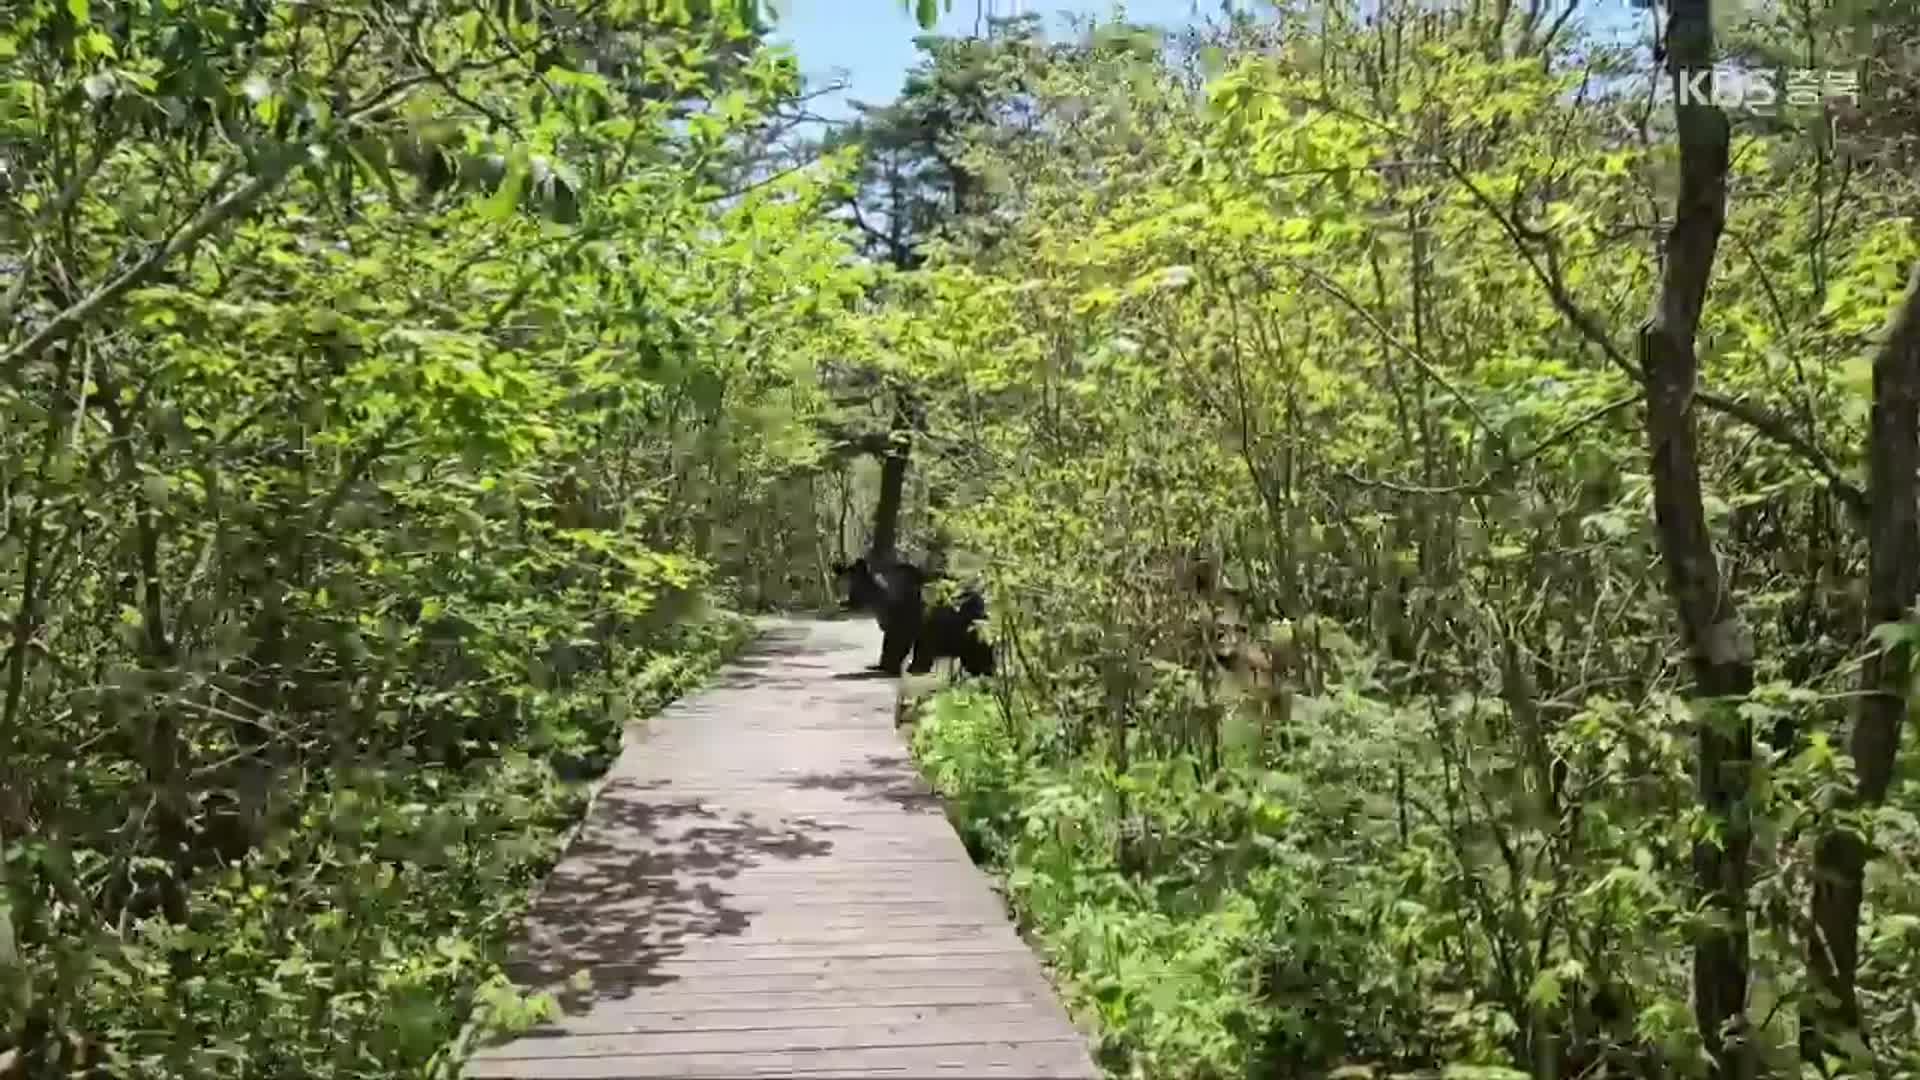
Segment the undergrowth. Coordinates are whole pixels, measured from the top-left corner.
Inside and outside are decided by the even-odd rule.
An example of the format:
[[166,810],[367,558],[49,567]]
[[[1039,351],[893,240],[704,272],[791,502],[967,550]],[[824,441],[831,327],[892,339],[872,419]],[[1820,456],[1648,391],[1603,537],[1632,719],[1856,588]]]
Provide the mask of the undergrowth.
[[[544,996],[522,996],[502,972],[507,945],[535,884],[557,859],[563,836],[588,802],[589,778],[576,763],[565,777],[555,766],[565,755],[536,736],[460,766],[363,767],[302,775],[292,795],[298,822],[198,888],[186,924],[146,919],[121,929],[112,943],[75,933],[62,947],[37,953],[45,975],[85,984],[60,1027],[105,1036],[74,1054],[110,1075],[146,1078],[455,1077],[470,1045],[488,1034],[519,1029],[552,1009]],[[701,682],[751,636],[746,619],[715,612],[678,628],[592,685],[611,705],[593,712],[573,711],[558,726],[576,730],[567,744],[616,749],[628,718],[650,714]],[[31,842],[9,848],[10,873],[84,874],[88,867],[26,866],[56,849]],[[79,967],[110,944],[117,962]],[[61,912],[16,912],[25,921],[53,921]],[[610,756],[594,752],[589,770],[603,770]]]
[[[1589,1041],[1658,1075],[1695,1046],[1678,946],[1687,914],[1667,901],[1685,870],[1684,819],[1631,814],[1632,790],[1558,831],[1485,815],[1458,786],[1461,767],[1498,777],[1504,763],[1459,757],[1443,707],[1393,709],[1349,687],[1298,703],[1296,740],[1285,752],[1231,757],[1216,771],[1185,755],[1141,756],[1120,772],[1102,755],[1051,757],[1042,720],[1009,721],[998,700],[981,691],[951,687],[921,703],[913,751],[977,860],[1002,876],[1015,914],[1050,961],[1063,999],[1092,1037],[1109,1076],[1183,1080],[1298,1077],[1512,1078],[1533,1075],[1512,1048],[1529,1015],[1569,1017]],[[1649,773],[1684,777],[1680,710],[1593,707],[1557,745],[1572,783],[1600,784],[1625,746],[1649,756]],[[1882,986],[1908,985],[1917,960],[1911,892],[1898,874],[1876,877],[1868,899],[1885,929],[1865,942],[1865,966]],[[1899,1077],[1916,1075],[1901,1038],[1905,1005],[1875,993],[1875,1017]],[[1817,783],[1820,754],[1777,767],[1782,789]],[[1905,815],[1891,815],[1881,834],[1899,852]],[[1543,1072],[1576,1075],[1571,1054]],[[1638,1014],[1629,1026],[1617,1020],[1624,997]],[[1530,865],[1552,865],[1553,873],[1514,874]]]
[[1376,1076],[1439,1060],[1450,1078],[1522,1076],[1502,1062],[1500,1035],[1512,1022],[1497,1006],[1447,984],[1443,966],[1426,953],[1453,929],[1417,895],[1432,869],[1383,842],[1379,807],[1367,805],[1350,762],[1390,755],[1391,727],[1303,758],[1288,771],[1235,765],[1211,774],[1190,758],[1145,759],[1122,774],[1086,760],[1063,768],[1018,751],[1019,739],[990,696],[951,688],[923,704],[913,751],[976,858],[1003,876],[1014,912],[1051,962],[1063,1000],[1093,1036],[1100,1065],[1112,1076],[1222,1080],[1229,1077]]

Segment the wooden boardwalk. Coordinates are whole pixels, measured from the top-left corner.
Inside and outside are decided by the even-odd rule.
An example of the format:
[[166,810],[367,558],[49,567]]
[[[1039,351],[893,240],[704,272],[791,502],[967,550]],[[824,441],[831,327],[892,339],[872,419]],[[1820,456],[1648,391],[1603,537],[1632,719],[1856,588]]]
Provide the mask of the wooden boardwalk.
[[[869,622],[780,621],[708,688],[660,713],[625,749],[533,909],[514,975],[519,982],[553,989],[565,1009],[563,1019],[472,1057],[466,1073],[472,1078],[1000,1077],[1096,1078],[1100,1075],[1030,952],[918,775],[893,725],[894,682],[848,678],[877,656],[878,632]],[[592,987],[571,984],[584,971]]]

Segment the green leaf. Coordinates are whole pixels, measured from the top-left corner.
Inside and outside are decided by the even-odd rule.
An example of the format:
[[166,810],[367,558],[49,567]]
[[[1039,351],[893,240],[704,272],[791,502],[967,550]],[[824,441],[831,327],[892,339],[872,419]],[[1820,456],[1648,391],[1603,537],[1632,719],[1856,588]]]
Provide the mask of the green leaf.
[[499,185],[494,192],[482,201],[479,209],[484,218],[497,222],[504,221],[512,215],[518,207],[526,185],[529,172],[529,159],[525,150],[517,149],[509,156],[506,170]]
[[1537,974],[1528,991],[1527,1000],[1532,1004],[1543,1009],[1552,1010],[1560,1007],[1564,999],[1562,983],[1557,973],[1546,969]]
[[1891,649],[1901,645],[1910,645],[1920,642],[1920,623],[1908,620],[1882,623],[1875,626],[1869,634],[1869,642],[1883,649]]

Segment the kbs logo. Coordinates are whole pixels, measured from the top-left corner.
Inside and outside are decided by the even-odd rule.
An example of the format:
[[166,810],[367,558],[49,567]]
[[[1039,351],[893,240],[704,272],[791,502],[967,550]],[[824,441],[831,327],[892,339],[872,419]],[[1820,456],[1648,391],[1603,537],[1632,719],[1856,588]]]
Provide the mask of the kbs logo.
[[1837,97],[1858,106],[1860,87],[1857,72],[1838,69],[1823,72],[1810,69],[1784,70],[1771,72],[1720,67],[1683,70],[1678,77],[1678,103],[1682,105],[1710,105],[1768,115],[1781,103],[1802,107],[1813,106]]

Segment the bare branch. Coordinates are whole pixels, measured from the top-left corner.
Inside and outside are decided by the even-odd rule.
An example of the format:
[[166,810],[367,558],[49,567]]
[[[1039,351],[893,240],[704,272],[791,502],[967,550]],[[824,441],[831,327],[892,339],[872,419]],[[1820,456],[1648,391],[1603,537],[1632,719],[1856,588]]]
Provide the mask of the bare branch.
[[1827,480],[1834,493],[1854,515],[1857,522],[1864,522],[1867,509],[1865,493],[1855,484],[1845,478],[1818,446],[1809,439],[1792,429],[1785,421],[1757,406],[1710,391],[1695,390],[1694,402],[1741,421],[1766,438],[1794,452]]
[[1468,412],[1478,426],[1490,436],[1497,435],[1496,430],[1471,400],[1448,380],[1429,359],[1417,349],[1401,340],[1362,305],[1336,283],[1312,267],[1288,258],[1287,263],[1317,286],[1337,299],[1367,322],[1379,337],[1413,362],[1423,375],[1439,386]]

